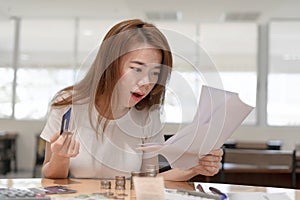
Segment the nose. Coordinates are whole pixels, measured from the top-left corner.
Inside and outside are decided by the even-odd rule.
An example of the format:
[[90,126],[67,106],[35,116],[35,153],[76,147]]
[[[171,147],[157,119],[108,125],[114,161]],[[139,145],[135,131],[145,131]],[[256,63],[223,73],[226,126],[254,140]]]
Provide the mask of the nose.
[[143,88],[142,90],[145,92],[149,92],[150,89],[151,91],[151,81],[149,76],[145,76],[141,78],[138,82],[138,84],[137,84],[140,89]]
[[138,80],[138,84],[139,86],[148,85],[150,82],[150,77],[147,75],[142,77]]

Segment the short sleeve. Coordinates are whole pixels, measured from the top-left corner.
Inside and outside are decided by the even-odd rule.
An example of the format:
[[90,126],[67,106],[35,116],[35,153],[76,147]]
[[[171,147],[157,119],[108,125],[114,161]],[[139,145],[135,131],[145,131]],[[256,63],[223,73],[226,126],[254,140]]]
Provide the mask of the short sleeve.
[[43,139],[49,142],[51,137],[56,133],[60,131],[61,121],[63,114],[67,111],[68,107],[63,107],[59,108],[51,108],[49,114],[48,113],[48,118],[45,126],[40,136]]

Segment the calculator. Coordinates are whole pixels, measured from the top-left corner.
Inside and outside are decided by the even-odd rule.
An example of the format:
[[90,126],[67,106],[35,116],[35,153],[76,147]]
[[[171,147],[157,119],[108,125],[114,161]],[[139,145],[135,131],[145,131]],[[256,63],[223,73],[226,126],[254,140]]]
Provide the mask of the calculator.
[[0,200],[49,200],[52,198],[45,196],[45,194],[40,194],[35,192],[28,189],[10,188],[0,188]]

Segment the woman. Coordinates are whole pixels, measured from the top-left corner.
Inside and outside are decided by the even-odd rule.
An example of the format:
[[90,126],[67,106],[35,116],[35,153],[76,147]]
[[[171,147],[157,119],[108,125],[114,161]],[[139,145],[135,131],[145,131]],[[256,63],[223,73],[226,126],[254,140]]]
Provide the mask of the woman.
[[[88,72],[80,82],[59,92],[53,100],[48,120],[41,137],[47,141],[45,158],[42,170],[44,176],[50,178],[65,178],[69,176],[80,178],[113,178],[117,175],[130,176],[130,172],[142,170],[148,164],[158,165],[157,156],[148,155],[137,149],[138,145],[145,142],[163,142],[162,125],[160,121],[160,108],[164,100],[165,86],[170,74],[172,66],[172,57],[169,45],[165,37],[154,25],[138,20],[127,20],[119,23],[112,27],[103,40],[95,60]],[[167,180],[184,181],[198,174],[213,175],[219,172],[222,150],[214,150],[199,160],[199,165],[188,170],[172,169],[166,172],[159,174]],[[59,131],[62,115],[71,107],[72,109],[69,132],[65,132],[60,135]]]

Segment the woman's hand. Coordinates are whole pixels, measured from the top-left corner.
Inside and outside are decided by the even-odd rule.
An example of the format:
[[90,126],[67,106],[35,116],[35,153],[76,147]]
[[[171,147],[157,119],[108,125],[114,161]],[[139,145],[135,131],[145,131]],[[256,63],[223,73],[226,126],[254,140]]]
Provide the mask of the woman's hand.
[[218,173],[220,169],[221,165],[222,156],[223,154],[223,150],[219,149],[215,150],[213,150],[203,157],[198,161],[198,165],[192,168],[192,171],[193,169],[194,173],[199,174],[206,176],[212,176]]
[[69,132],[63,132],[61,136],[59,133],[57,133],[50,139],[51,151],[52,153],[62,157],[68,158],[77,156],[79,153],[79,149],[80,145],[78,141],[75,138],[74,134],[73,134]]

